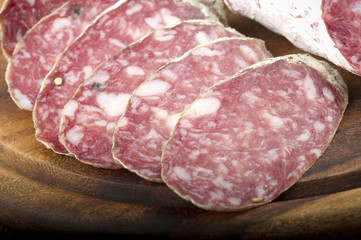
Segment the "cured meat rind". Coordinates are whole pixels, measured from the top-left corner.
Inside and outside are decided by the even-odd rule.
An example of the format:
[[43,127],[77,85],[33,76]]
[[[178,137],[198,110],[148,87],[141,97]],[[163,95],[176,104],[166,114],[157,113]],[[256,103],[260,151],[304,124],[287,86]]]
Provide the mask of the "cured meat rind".
[[72,41],[78,36],[105,10],[115,4],[122,2],[117,0],[96,0],[92,1],[84,0],[68,1],[55,11],[43,18],[29,31],[25,35],[19,43],[17,44],[12,57],[8,64],[6,72],[6,79],[11,97],[20,109],[32,110],[43,80],[46,75],[51,69],[57,58]]
[[5,0],[3,3],[0,17],[1,31],[1,46],[4,56],[9,60],[16,45],[30,28],[36,24],[41,18],[49,14],[53,11],[58,8],[68,0],[41,0],[27,1]]
[[[238,38],[226,38],[218,39],[212,42],[200,45],[186,53],[180,58],[169,63],[153,74],[141,85],[136,89],[131,98],[126,111],[118,122],[114,135],[113,156],[127,168],[145,179],[156,181],[161,181],[161,157],[163,148],[170,135],[174,122],[187,105],[191,104],[199,95],[204,90],[222,80],[233,75],[241,69],[272,56],[266,49],[263,41],[256,39],[236,37]],[[153,93],[152,88],[161,89],[163,85],[167,87]]]
[[248,208],[272,201],[296,182],[313,164],[322,154],[330,143],[341,121],[348,102],[347,87],[339,73],[324,62],[319,61],[307,55],[290,55],[263,61],[243,70],[232,77],[208,89],[184,111],[164,149],[162,159],[162,177],[165,183],[180,196],[205,209],[223,211],[230,211]]
[[127,104],[130,97],[135,89],[152,73],[170,61],[180,56],[197,45],[222,37],[241,36],[235,30],[224,27],[221,23],[205,20],[191,20],[182,22],[176,26],[157,29],[126,48],[122,52],[100,66],[95,71],[78,89],[72,98],[66,105],[62,113],[59,137],[60,142],[78,159],[83,162],[101,167],[110,167],[119,166],[119,162],[114,160],[111,152],[113,131]]
[[[262,24],[271,30],[286,37],[292,43],[297,47],[305,51],[322,57],[351,72],[360,75],[361,73],[361,67],[352,62],[357,62],[361,58],[360,47],[352,48],[354,59],[349,58],[343,52],[341,45],[338,40],[332,37],[332,32],[329,31],[331,26],[327,26],[323,18],[332,18],[338,16],[325,16],[327,10],[323,8],[325,2],[331,2],[324,0],[307,0],[301,1],[291,0],[261,0],[257,1],[251,0],[224,0],[231,11],[245,16]],[[338,8],[339,15],[347,15],[352,13],[342,13],[346,8]],[[331,1],[334,2],[345,2],[346,6],[350,4],[350,1]],[[352,22],[346,23],[342,23],[337,19],[338,24],[352,24]],[[346,29],[341,29],[343,35]],[[359,41],[358,37],[355,37],[356,41]],[[353,41],[350,37],[348,41]],[[352,33],[356,36],[358,34]]]
[[[157,1],[151,0],[134,0],[127,1],[110,11],[100,17],[88,28],[63,52],[43,82],[42,86],[34,107],[33,116],[37,139],[56,152],[61,153],[68,154],[66,148],[58,141],[58,135],[61,115],[61,111],[66,103],[73,95],[80,84],[87,79],[97,66],[108,59],[113,55],[119,52],[130,44],[156,28],[177,24],[183,20],[194,19],[204,19],[212,16],[206,14],[197,7],[188,3],[187,1],[161,0]],[[61,84],[57,84],[53,81],[57,79],[61,80]]]

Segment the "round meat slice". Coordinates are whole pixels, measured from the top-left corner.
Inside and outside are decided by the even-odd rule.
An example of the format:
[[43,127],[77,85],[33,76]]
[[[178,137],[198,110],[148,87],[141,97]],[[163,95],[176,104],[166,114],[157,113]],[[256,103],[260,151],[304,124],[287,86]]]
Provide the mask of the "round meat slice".
[[227,80],[208,89],[185,111],[175,127],[163,153],[162,162],[162,177],[165,183],[178,194],[201,208],[222,211],[237,210],[267,203],[273,200],[297,181],[313,164],[328,147],[339,125],[348,102],[347,87],[340,75],[326,63],[318,61],[307,55],[290,55],[265,61],[245,69]]
[[16,45],[22,38],[28,30],[32,27],[42,18],[54,11],[58,8],[68,0],[37,0],[29,1],[9,0],[5,0],[3,4],[0,17],[1,30],[1,45],[4,55],[9,60]]
[[208,42],[221,37],[239,36],[240,34],[232,29],[226,28],[221,23],[204,20],[188,20],[171,27],[159,28],[132,44],[100,66],[96,70],[78,89],[74,95],[64,107],[60,126],[59,139],[66,149],[82,162],[101,167],[110,168],[119,167],[119,162],[114,159],[111,151],[113,143],[112,137],[116,124],[122,115],[133,92],[148,76],[170,61],[180,56],[200,44]]
[[52,67],[55,63],[58,57],[65,49],[75,39],[107,8],[122,3],[118,0],[96,0],[92,1],[86,0],[73,0],[66,3],[60,8],[43,18],[34,27],[29,30],[18,44],[17,44],[12,57],[8,64],[6,75],[6,79],[9,89],[10,95],[19,108],[27,110],[32,110],[36,99],[40,90],[43,80]]
[[113,156],[121,162],[128,169],[149,180],[161,181],[161,157],[163,148],[170,135],[172,129],[181,112],[198,97],[201,92],[217,83],[233,75],[244,68],[272,56],[266,49],[262,40],[247,38],[224,38],[196,47],[179,59],[170,63],[146,80],[135,92],[131,99],[126,111],[118,123],[114,136]]
[[61,113],[64,106],[74,94],[80,84],[86,80],[97,66],[119,52],[127,46],[145,35],[156,28],[173,25],[188,19],[204,19],[211,16],[203,14],[204,11],[186,2],[180,2],[173,0],[146,1],[142,0],[129,0],[98,18],[92,25],[83,32],[81,36],[68,47],[62,54],[44,80],[33,110],[33,117],[37,139],[56,152],[61,153],[68,154],[64,146],[59,142],[58,137]]

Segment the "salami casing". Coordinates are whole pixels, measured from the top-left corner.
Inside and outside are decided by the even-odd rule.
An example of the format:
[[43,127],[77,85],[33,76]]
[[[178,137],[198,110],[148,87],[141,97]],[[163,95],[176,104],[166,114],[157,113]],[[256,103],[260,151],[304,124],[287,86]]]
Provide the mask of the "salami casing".
[[4,56],[8,59],[10,58],[14,49],[16,44],[20,41],[27,31],[39,21],[39,20],[58,8],[68,0],[37,0],[29,1],[9,0],[5,0],[3,4],[0,17],[1,31],[1,45],[3,52]]
[[252,0],[225,0],[225,2],[230,9],[235,12],[255,20],[272,30],[284,36],[296,46],[306,51],[322,57],[345,69],[358,75],[361,75],[361,40],[359,37],[359,28],[361,21],[360,1],[352,0],[340,0],[336,1],[330,0],[260,0],[256,1]]
[[162,177],[166,184],[182,197],[205,209],[230,211],[254,206],[271,201],[297,181],[325,150],[330,143],[338,127],[348,102],[347,88],[340,75],[326,63],[318,61],[307,55],[291,55],[264,61],[245,69],[227,80],[208,89],[184,112],[164,150],[162,161]]
[[83,32],[86,27],[90,25],[99,14],[116,3],[120,4],[121,1],[115,0],[96,0],[92,1],[86,0],[73,0],[66,3],[60,8],[48,15],[40,21],[29,31],[25,35],[19,43],[17,44],[12,57],[8,64],[6,75],[6,79],[11,96],[18,107],[27,110],[32,110],[43,80],[46,75],[51,69],[57,58],[72,41]]
[[180,56],[197,45],[222,37],[239,36],[237,32],[224,26],[219,23],[206,20],[190,20],[171,27],[160,28],[127,47],[122,52],[103,64],[82,84],[63,110],[60,131],[59,139],[69,152],[81,161],[101,167],[119,167],[120,163],[114,160],[111,150],[113,141],[112,137],[114,129],[125,108],[132,93],[149,75],[173,59]]
[[126,111],[119,121],[115,131],[114,138],[113,156],[123,164],[128,169],[149,180],[161,181],[161,157],[163,148],[177,119],[182,111],[197,98],[202,91],[220,81],[237,73],[239,70],[272,56],[266,49],[263,41],[249,38],[224,38],[196,47],[180,58],[168,64],[150,77],[134,92]]
[[207,14],[204,7],[192,5],[187,2],[181,2],[173,0],[133,0],[125,2],[102,16],[94,23],[82,33],[83,34],[65,50],[44,80],[33,110],[33,118],[35,126],[37,139],[43,143],[48,147],[59,153],[67,153],[65,147],[59,142],[58,137],[61,114],[61,112],[67,102],[73,95],[80,84],[87,79],[97,66],[136,40],[142,37],[154,29],[164,26],[177,24],[183,20],[192,19],[201,19],[213,17],[211,13]]

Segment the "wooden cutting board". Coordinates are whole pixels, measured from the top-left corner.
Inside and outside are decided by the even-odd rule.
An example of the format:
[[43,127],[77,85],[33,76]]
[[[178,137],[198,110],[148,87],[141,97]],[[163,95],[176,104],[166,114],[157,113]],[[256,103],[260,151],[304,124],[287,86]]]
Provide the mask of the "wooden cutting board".
[[[253,209],[242,211],[223,213],[202,210],[181,199],[163,184],[146,181],[125,170],[108,170],[97,168],[81,163],[74,158],[56,154],[37,141],[34,136],[34,129],[31,112],[18,109],[9,96],[4,78],[7,63],[4,57],[0,57],[0,223],[21,230],[73,233],[109,233],[136,236],[172,237],[176,238],[189,237],[211,239],[238,237],[249,239],[265,236],[269,238],[290,237],[294,238],[305,237],[311,238],[343,236],[353,236],[361,233],[361,78],[343,70],[339,69],[349,88],[349,104],[339,129],[332,143],[321,158],[316,163],[297,183],[273,202]],[[248,36],[265,40],[267,47],[274,56],[303,52],[290,44],[287,40],[252,21],[229,13],[229,25]]]

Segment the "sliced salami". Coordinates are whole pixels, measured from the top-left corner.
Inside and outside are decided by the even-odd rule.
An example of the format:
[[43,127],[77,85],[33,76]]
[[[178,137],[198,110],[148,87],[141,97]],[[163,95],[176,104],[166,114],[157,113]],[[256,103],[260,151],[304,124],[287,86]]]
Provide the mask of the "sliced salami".
[[166,184],[182,197],[205,209],[228,211],[246,208],[270,202],[296,182],[313,164],[321,155],[329,145],[339,125],[348,102],[347,87],[340,75],[326,63],[318,61],[307,55],[292,55],[272,59],[256,64],[221,83],[209,88],[185,111],[174,129],[163,153],[162,162],[162,177]]
[[359,75],[361,74],[361,41],[359,37],[359,27],[361,20],[360,1],[351,0],[353,1],[341,0],[336,1],[330,0],[307,0],[303,1],[293,0],[261,0],[257,1],[251,0],[224,0],[228,7],[233,11],[255,20],[272,30],[284,36],[296,46],[306,51],[325,58],[337,65],[349,71]]
[[33,26],[42,18],[54,11],[58,8],[68,0],[39,0],[27,1],[9,0],[5,0],[2,7],[0,18],[0,22],[2,31],[1,42],[1,46],[5,57],[9,59],[11,56],[16,44],[20,41],[27,31]]
[[126,111],[119,121],[115,131],[114,138],[113,156],[117,159],[127,168],[148,180],[161,181],[161,157],[163,148],[170,135],[175,123],[182,111],[198,97],[201,92],[220,81],[237,73],[239,70],[272,56],[266,49],[263,41],[247,38],[223,38],[197,47],[193,49],[179,59],[170,63],[149,78],[134,92]]
[[69,152],[75,155],[80,161],[102,167],[119,167],[119,162],[115,161],[112,155],[112,135],[117,122],[121,116],[133,91],[153,72],[173,59],[182,55],[186,52],[199,44],[211,41],[220,37],[239,36],[237,32],[218,23],[205,20],[189,20],[175,26],[157,29],[148,35],[127,47],[119,54],[100,66],[80,87],[65,107],[62,114],[59,139]]
[[83,32],[86,27],[90,25],[99,14],[109,7],[114,6],[115,3],[119,4],[123,1],[113,0],[96,0],[92,1],[86,0],[74,0],[68,2],[58,9],[38,22],[31,30],[27,32],[20,42],[16,46],[13,56],[9,62],[6,73],[6,78],[11,96],[20,109],[32,110],[43,80],[46,75],[51,69],[57,58],[72,41]]
[[116,8],[97,19],[97,21],[84,31],[82,35],[68,47],[48,74],[43,82],[42,87],[35,104],[33,114],[36,132],[36,137],[48,147],[59,153],[68,153],[58,139],[58,135],[61,115],[61,112],[67,102],[74,94],[79,85],[88,78],[95,68],[104,61],[123,49],[131,43],[147,34],[152,30],[162,26],[173,25],[188,19],[201,19],[212,17],[212,14],[204,14],[206,7],[195,6],[185,2],[181,2],[173,0],[134,0],[125,2]]

